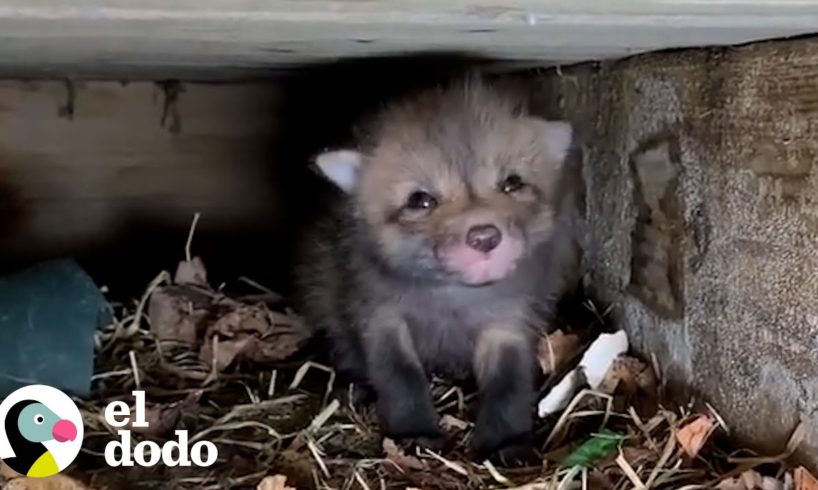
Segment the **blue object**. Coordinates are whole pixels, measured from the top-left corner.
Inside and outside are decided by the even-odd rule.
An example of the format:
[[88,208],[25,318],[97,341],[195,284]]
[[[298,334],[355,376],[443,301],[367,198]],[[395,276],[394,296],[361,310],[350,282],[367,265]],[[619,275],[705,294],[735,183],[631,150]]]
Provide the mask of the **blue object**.
[[0,278],[0,400],[21,387],[33,384],[46,384],[76,396],[87,396],[90,391],[94,365],[94,337],[96,330],[111,318],[111,309],[103,295],[88,275],[73,260],[57,260],[41,264],[14,275]]

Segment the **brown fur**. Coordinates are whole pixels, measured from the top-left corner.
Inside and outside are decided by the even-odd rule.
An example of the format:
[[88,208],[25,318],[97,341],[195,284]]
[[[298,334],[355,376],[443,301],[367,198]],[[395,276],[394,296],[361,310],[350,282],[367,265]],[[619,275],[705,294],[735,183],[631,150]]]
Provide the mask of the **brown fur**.
[[[387,108],[362,127],[358,147],[361,156],[355,180],[308,236],[297,277],[308,321],[330,338],[336,368],[359,383],[373,387],[387,434],[427,442],[440,436],[426,376],[431,372],[460,377],[475,375],[481,394],[475,443],[480,453],[506,463],[528,453],[533,408],[536,328],[544,326],[561,294],[578,280],[577,196],[567,184],[574,181],[565,157],[569,145],[551,123],[528,115],[525,107],[514,98],[473,79],[464,83],[426,92]],[[485,285],[464,284],[461,277],[441,264],[439,250],[462,239],[469,227],[492,222],[504,231],[504,239],[523,244],[524,256],[508,276]],[[419,190],[435,194],[438,205],[432,209],[409,209],[406,197]],[[498,190],[505,177],[517,173],[526,184],[516,192],[505,193]]]

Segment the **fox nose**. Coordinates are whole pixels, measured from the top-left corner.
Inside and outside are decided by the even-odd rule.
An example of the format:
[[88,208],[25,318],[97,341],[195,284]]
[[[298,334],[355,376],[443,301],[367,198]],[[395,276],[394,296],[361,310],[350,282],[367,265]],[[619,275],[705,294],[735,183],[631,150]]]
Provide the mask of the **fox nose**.
[[500,243],[502,239],[502,234],[499,228],[494,225],[488,224],[472,226],[468,231],[466,237],[466,244],[470,247],[480,252],[487,253],[496,248]]

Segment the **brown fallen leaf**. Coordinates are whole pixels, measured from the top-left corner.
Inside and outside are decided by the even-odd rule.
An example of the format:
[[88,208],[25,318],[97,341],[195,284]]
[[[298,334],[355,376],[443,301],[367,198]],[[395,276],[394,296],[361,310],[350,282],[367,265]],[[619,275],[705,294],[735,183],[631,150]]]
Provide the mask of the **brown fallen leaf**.
[[63,475],[56,475],[46,478],[30,478],[20,477],[9,480],[2,488],[2,490],[91,490],[87,486],[78,481]]
[[550,375],[560,371],[566,367],[567,363],[579,353],[583,343],[582,338],[577,334],[566,334],[561,330],[557,330],[552,333],[545,336],[540,339],[538,347],[538,357],[542,372],[546,375]]
[[414,456],[407,455],[402,448],[398,447],[392,439],[388,438],[384,438],[382,445],[386,458],[397,466],[401,471],[410,470],[420,470],[427,471],[428,467],[425,462]]
[[231,365],[235,360],[247,347],[253,339],[246,336],[238,339],[221,340],[215,345],[211,342],[206,343],[203,347],[201,354],[202,359],[209,362],[211,366],[215,363],[217,371],[222,371]]
[[287,477],[283,475],[277,475],[273,476],[267,476],[261,481],[257,487],[257,490],[295,490],[295,488],[286,485]]
[[175,284],[183,285],[188,284],[209,287],[206,268],[200,257],[194,257],[189,261],[182,261],[178,264],[174,279]]
[[682,427],[676,434],[676,439],[689,457],[693,458],[697,456],[715,430],[717,426],[715,419],[709,415],[700,415],[696,419]]
[[160,340],[171,340],[195,344],[206,328],[206,321],[211,314],[213,300],[209,295],[190,287],[173,285],[156,289],[151,296],[148,308],[148,314],[152,333]]
[[[299,350],[312,333],[304,327],[302,319],[298,315],[272,312],[264,305],[246,305],[235,302],[223,302],[223,311],[219,317],[207,330],[200,357],[204,361],[211,364],[215,360],[217,369],[221,371],[238,361],[250,361],[260,363],[267,363],[285,360]],[[218,340],[217,353],[213,354],[215,336]]]
[[654,370],[649,364],[644,362],[637,358],[625,355],[618,358],[612,364],[599,388],[600,391],[609,394],[615,393],[618,389],[625,394],[635,394],[639,392],[653,396],[657,395],[658,382]]
[[795,490],[818,490],[818,481],[805,467],[798,467],[794,472],[794,476]]
[[212,326],[212,331],[228,337],[234,336],[239,333],[246,333],[262,335],[268,334],[273,327],[270,323],[268,313],[264,308],[250,305],[243,305],[239,304],[219,317]]

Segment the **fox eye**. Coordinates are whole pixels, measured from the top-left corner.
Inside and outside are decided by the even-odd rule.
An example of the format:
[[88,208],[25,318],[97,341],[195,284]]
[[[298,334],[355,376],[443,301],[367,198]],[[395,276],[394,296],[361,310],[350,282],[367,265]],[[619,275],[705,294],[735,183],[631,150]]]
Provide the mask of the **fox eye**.
[[502,181],[499,187],[500,191],[507,194],[516,192],[522,188],[525,184],[520,176],[516,174],[511,174]]
[[414,210],[430,210],[435,208],[438,204],[436,198],[430,194],[422,191],[416,191],[409,195],[405,204],[406,208]]

